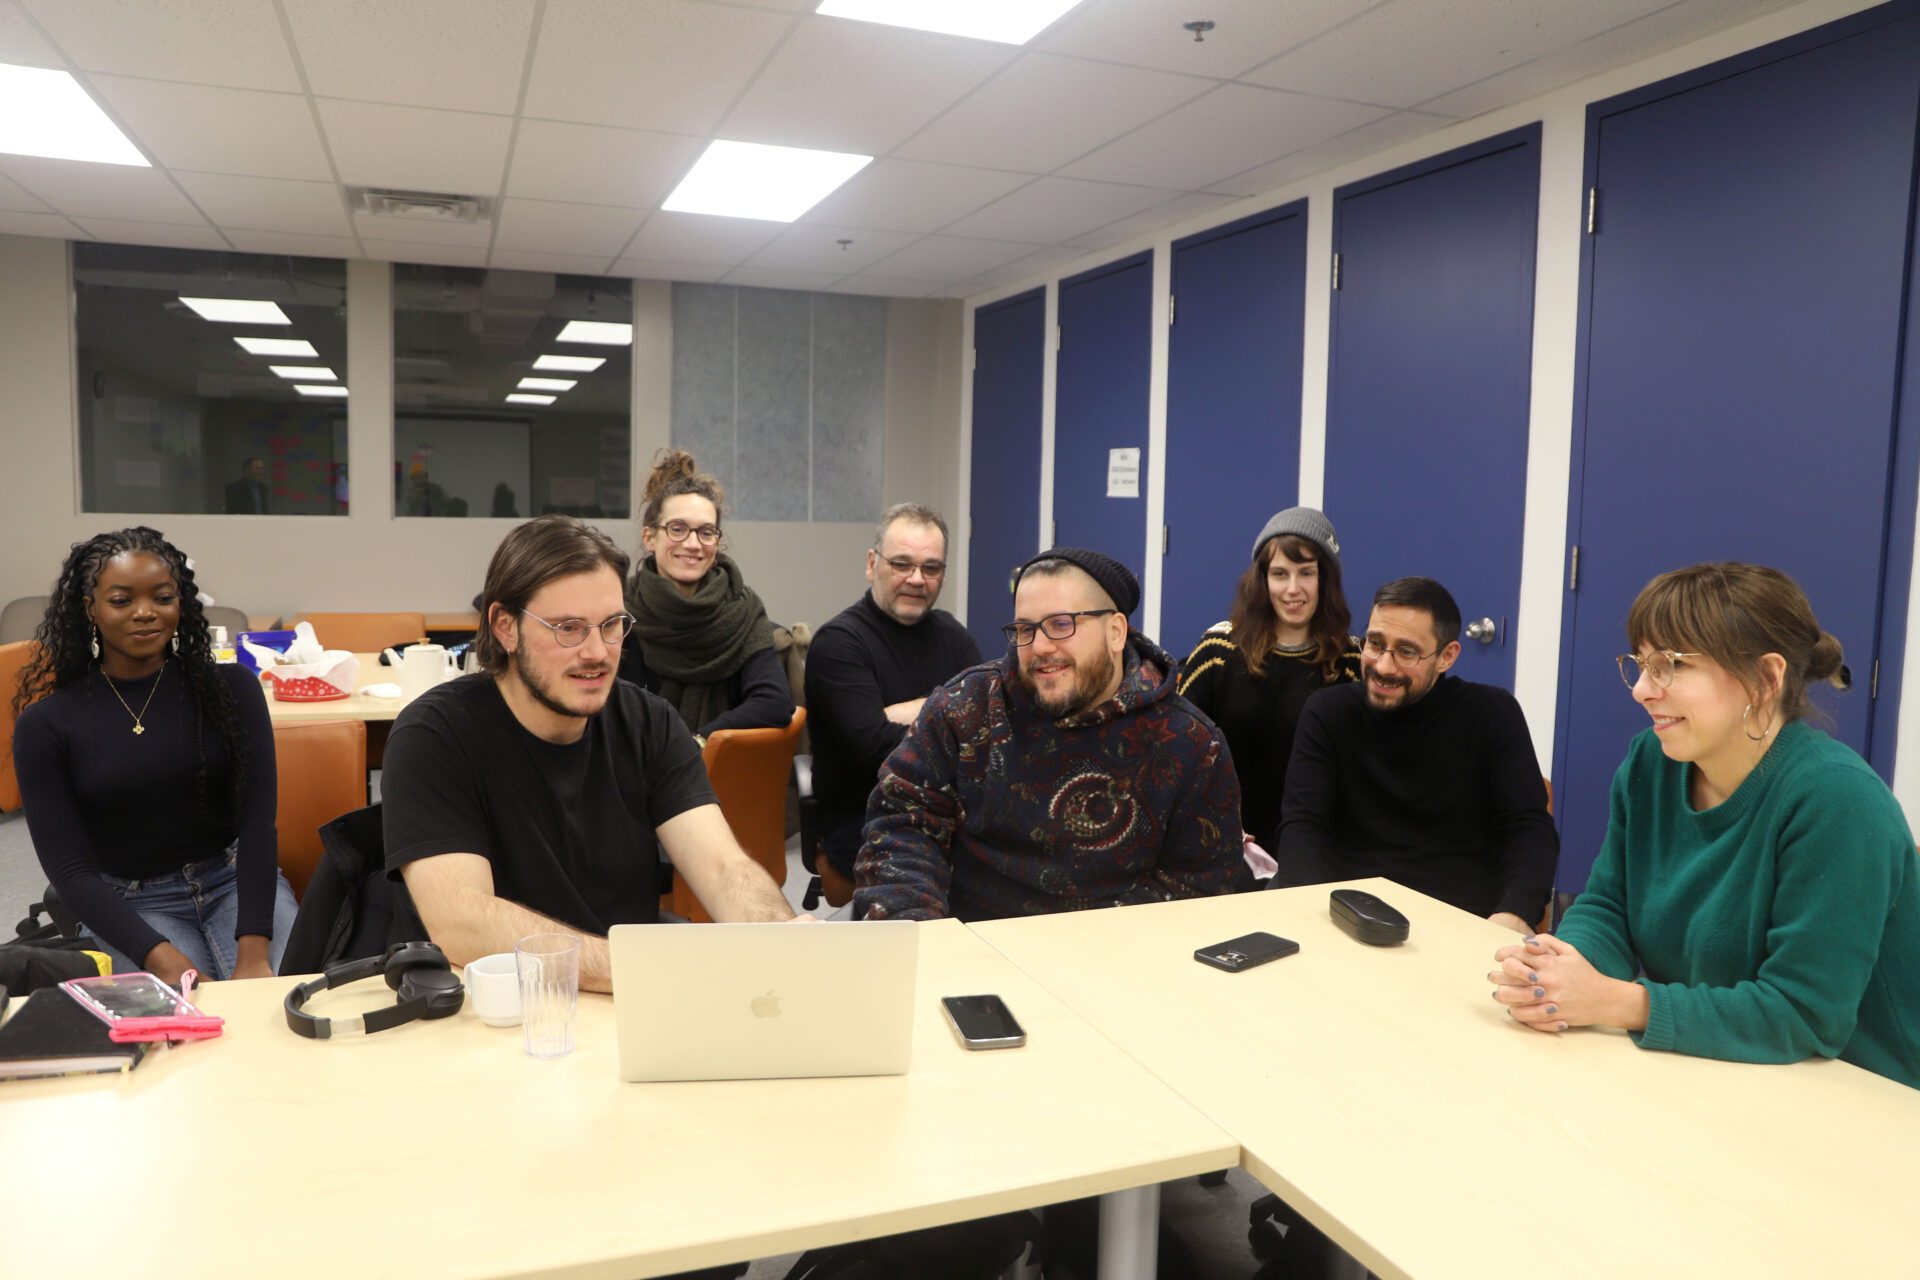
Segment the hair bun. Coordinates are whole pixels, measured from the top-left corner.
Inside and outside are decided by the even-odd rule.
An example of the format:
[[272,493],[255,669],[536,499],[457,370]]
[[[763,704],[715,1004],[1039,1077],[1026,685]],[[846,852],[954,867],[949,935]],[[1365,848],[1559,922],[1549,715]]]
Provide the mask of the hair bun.
[[1840,641],[1830,633],[1821,631],[1810,651],[1805,672],[1808,682],[1827,682],[1838,688],[1845,689],[1850,682],[1845,679],[1843,647]]
[[677,481],[694,479],[699,473],[695,457],[687,450],[667,447],[657,451],[644,489],[643,500],[649,504]]

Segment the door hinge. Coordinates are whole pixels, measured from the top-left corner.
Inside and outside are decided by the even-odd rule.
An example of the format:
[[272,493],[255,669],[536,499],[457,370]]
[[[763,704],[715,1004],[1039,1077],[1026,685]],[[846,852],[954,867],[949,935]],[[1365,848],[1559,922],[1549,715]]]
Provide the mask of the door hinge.
[[1597,213],[1598,191],[1597,186],[1590,186],[1588,195],[1586,219],[1586,232],[1590,235],[1597,233]]
[[1878,683],[1880,671],[1880,661],[1876,658],[1871,667],[1869,699],[1876,699],[1878,692]]
[[1337,252],[1333,255],[1332,264],[1331,286],[1333,291],[1339,291],[1341,287],[1341,254]]
[[1062,327],[1056,324],[1054,332],[1054,339],[1053,348],[1056,353],[1060,351],[1062,346]]
[[1169,525],[1163,523],[1162,530],[1162,544],[1161,553],[1163,558],[1168,555],[1170,546],[1170,529]]
[[1576,544],[1571,547],[1570,568],[1568,587],[1569,591],[1577,591],[1579,563],[1580,547]]
[[1176,296],[1169,293],[1168,298],[1167,323],[1170,327],[1175,323],[1176,303]]

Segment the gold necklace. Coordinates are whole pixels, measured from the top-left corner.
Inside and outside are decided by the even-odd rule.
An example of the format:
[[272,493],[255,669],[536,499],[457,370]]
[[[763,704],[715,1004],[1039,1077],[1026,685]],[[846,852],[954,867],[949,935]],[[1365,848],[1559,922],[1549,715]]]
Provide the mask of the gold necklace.
[[134,713],[102,666],[102,675],[123,707],[134,721],[133,734],[139,735],[145,732],[142,720],[152,700],[164,671],[164,662],[155,679],[154,685],[150,690],[148,696],[139,713]]

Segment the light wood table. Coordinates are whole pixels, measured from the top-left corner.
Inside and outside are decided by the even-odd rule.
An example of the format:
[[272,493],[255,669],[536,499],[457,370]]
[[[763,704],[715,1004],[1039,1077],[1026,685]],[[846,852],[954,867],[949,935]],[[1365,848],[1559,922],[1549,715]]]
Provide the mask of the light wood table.
[[[1920,1275],[1912,1202],[1920,1181],[1920,1093],[1837,1060],[1759,1067],[1640,1050],[1622,1033],[1587,1030],[1555,1038],[1514,1024],[1488,995],[1492,952],[1514,934],[1382,879],[1360,882],[1411,917],[1410,941],[1396,948],[1365,947],[1328,919],[1328,886],[980,924],[974,930],[1242,1143],[1244,1166],[1379,1276],[1440,1280],[1546,1274],[1554,1277]],[[1299,941],[1301,953],[1237,975],[1193,962],[1193,950],[1260,929]]]
[[355,719],[373,723],[391,722],[407,704],[402,698],[376,698],[357,691],[365,686],[381,683],[398,683],[398,669],[381,665],[379,653],[360,653],[355,655],[360,664],[356,692],[345,699],[317,702],[285,702],[274,699],[270,690],[265,690],[270,718],[274,723],[296,723]]
[[[0,1167],[12,1169],[0,1242],[0,1276],[63,1276],[104,1245],[96,1199],[51,1173],[58,1153],[80,1153],[120,1191],[149,1201],[179,1245],[141,1250],[138,1272],[148,1277],[232,1275],[450,1277],[638,1277],[761,1257],[1147,1185],[1236,1163],[1233,1141],[959,923],[923,925],[912,1068],[902,1077],[644,1085],[619,1081],[611,998],[582,996],[574,1054],[547,1062],[524,1056],[520,1028],[490,1029],[469,1013],[362,1038],[310,1041],[287,1030],[280,1005],[291,978],[206,985],[196,1002],[228,1019],[223,1038],[155,1053],[132,1074],[0,1084]],[[941,1017],[940,995],[998,991],[1030,1033],[1023,1050],[964,1052]],[[356,1013],[392,999],[378,979],[317,996],[309,1008],[321,1016]]]

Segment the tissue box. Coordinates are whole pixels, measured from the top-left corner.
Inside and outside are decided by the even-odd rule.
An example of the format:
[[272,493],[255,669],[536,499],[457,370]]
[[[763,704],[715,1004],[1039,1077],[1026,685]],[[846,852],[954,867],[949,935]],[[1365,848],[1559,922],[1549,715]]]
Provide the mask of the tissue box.
[[329,650],[321,662],[276,667],[262,676],[272,687],[274,700],[286,702],[311,702],[344,699],[352,694],[358,683],[358,660],[352,652],[341,650]]

